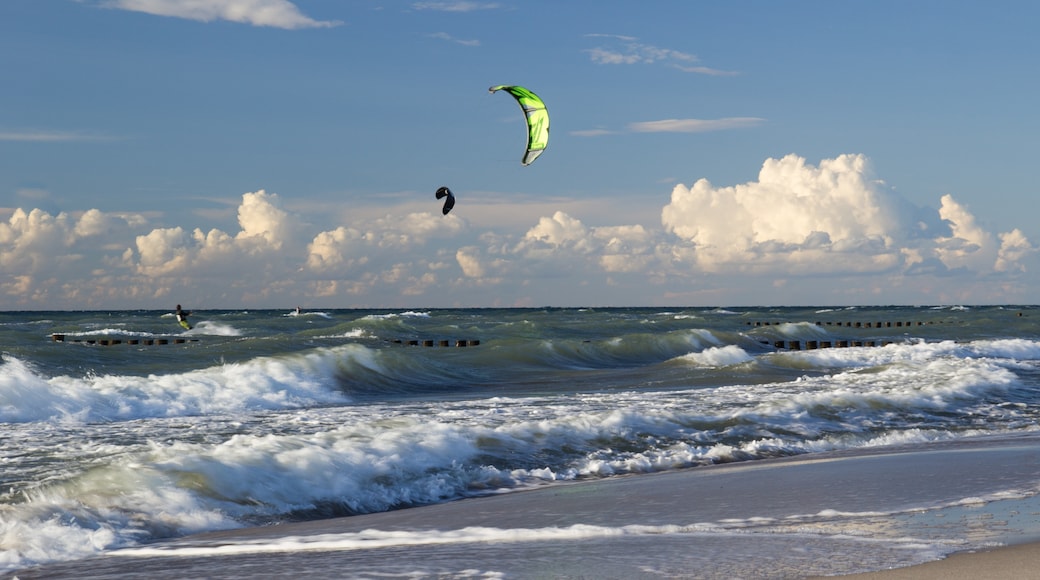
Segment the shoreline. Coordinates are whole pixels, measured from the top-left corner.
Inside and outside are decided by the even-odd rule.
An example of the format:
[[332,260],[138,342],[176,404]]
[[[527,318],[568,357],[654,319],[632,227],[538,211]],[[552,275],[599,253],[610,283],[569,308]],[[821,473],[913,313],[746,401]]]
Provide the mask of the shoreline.
[[[113,551],[96,558],[51,564],[10,573],[3,578],[112,578],[136,575],[157,579],[191,577],[278,577],[305,570],[311,578],[340,578],[347,569],[356,577],[397,576],[603,577],[628,578],[807,578],[844,577],[877,580],[909,578],[979,578],[978,573],[1021,572],[1024,559],[1033,564],[1040,549],[1040,497],[1036,485],[1040,467],[1040,432],[977,437],[904,446],[868,448],[700,467],[678,471],[556,484],[540,488],[365,515],[198,534],[155,544]],[[961,569],[977,571],[971,576],[955,576]]]

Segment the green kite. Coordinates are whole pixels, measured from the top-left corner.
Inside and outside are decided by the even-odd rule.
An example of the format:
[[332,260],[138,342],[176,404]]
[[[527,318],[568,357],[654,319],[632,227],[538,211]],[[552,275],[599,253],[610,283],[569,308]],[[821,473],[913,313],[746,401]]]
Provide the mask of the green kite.
[[500,85],[489,88],[489,92],[494,93],[502,89],[511,94],[517,101],[526,116],[528,128],[528,142],[527,149],[522,160],[522,165],[526,166],[532,163],[547,147],[549,134],[549,117],[544,103],[537,95],[524,87]]

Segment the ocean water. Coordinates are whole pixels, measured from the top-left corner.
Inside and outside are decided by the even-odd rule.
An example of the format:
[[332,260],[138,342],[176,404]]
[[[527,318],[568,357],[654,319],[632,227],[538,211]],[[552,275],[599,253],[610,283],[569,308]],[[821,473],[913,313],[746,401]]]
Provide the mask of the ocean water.
[[167,311],[0,312],[0,573],[56,562],[70,562],[197,533],[373,513],[573,482],[690,469],[710,464],[1036,431],[1040,416],[1040,306],[972,307],[463,309],[455,310],[195,311],[192,331],[183,331]]

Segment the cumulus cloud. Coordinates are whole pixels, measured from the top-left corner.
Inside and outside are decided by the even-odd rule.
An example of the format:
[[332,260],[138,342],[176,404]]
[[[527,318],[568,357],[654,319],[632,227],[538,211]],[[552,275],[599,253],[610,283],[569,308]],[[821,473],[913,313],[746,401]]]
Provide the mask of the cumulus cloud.
[[[457,215],[389,209],[381,218],[360,214],[334,227],[317,227],[284,208],[280,196],[262,190],[242,194],[237,210],[237,227],[203,230],[188,224],[152,224],[141,215],[108,213],[93,209],[76,214],[16,209],[0,225],[0,308],[106,308],[151,307],[173,301],[229,307],[303,304],[335,306],[497,306],[561,304],[732,304],[734,300],[762,301],[761,287],[797,296],[800,303],[863,303],[865,296],[890,302],[937,303],[946,300],[1009,303],[1026,295],[1037,251],[1020,229],[995,233],[950,194],[942,197],[935,208],[914,206],[877,178],[863,155],[843,155],[812,164],[797,155],[765,160],[755,181],[718,187],[703,179],[662,192],[660,224],[621,223],[591,224],[573,212],[555,211],[513,230],[492,230],[475,226]],[[861,286],[865,292],[849,302],[842,289]]]
[[244,194],[238,213],[238,219],[241,230],[236,236],[236,240],[255,240],[259,243],[268,244],[273,250],[281,250],[283,245],[292,241],[293,222],[290,222],[288,214],[280,207],[280,202],[277,195],[269,195],[263,189],[257,192]]
[[1004,242],[1003,254],[995,236],[979,226],[972,214],[949,195],[943,196],[938,213],[912,206],[873,177],[867,159],[861,155],[842,155],[813,166],[797,155],[765,161],[757,181],[718,189],[706,180],[699,180],[691,187],[675,186],[670,203],[662,209],[662,223],[666,230],[691,244],[690,264],[706,271],[751,271],[781,273],[873,273],[909,270],[913,266],[927,263],[948,270],[965,268],[978,272],[1008,271],[1032,250],[1027,240],[1017,231],[1000,235]]
[[460,248],[456,253],[456,260],[460,267],[464,276],[472,278],[484,278],[486,270],[480,260],[479,249],[472,247]]
[[124,254],[124,261],[142,275],[150,277],[178,276],[183,278],[204,276],[217,279],[238,278],[243,270],[254,272],[259,279],[252,281],[254,285],[268,285],[276,278],[288,274],[287,261],[292,259],[292,252],[300,252],[297,229],[299,225],[298,219],[282,209],[279,196],[261,191],[243,194],[238,211],[239,231],[232,235],[216,228],[204,233],[199,227],[189,232],[180,227],[154,229],[146,234],[137,236],[135,244],[136,253]]
[[62,302],[64,297],[78,293],[83,288],[92,288],[98,271],[108,270],[110,260],[118,263],[118,253],[126,239],[146,223],[145,217],[135,214],[105,214],[97,210],[90,210],[78,216],[64,212],[54,215],[37,208],[27,212],[20,208],[13,211],[7,222],[0,222],[0,269],[7,279],[0,283],[0,304],[6,301],[9,306],[78,308],[93,305],[89,303]]
[[1025,272],[1026,268],[1023,262],[1029,255],[1033,254],[1036,250],[1020,230],[1016,229],[1009,232],[998,234],[1001,242],[994,268],[997,272],[1007,272],[1012,271]]
[[[191,250],[189,246],[192,239],[181,227],[156,229],[136,238],[137,258],[136,265],[138,272],[150,277],[164,276],[179,273],[187,273],[191,262]],[[131,254],[125,256],[129,262],[133,262],[135,257]]]
[[260,27],[272,27],[286,29],[295,29],[338,26],[342,23],[338,21],[319,21],[302,14],[296,5],[287,0],[109,0],[104,3],[106,7],[146,13],[154,15],[181,18],[206,22],[221,20],[249,24]]

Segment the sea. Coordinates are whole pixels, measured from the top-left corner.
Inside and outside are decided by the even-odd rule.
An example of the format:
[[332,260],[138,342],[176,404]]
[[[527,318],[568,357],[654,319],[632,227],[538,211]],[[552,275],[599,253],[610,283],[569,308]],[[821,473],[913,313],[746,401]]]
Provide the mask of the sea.
[[190,331],[179,327],[171,310],[1,312],[0,329],[0,574],[50,563],[72,562],[202,533],[357,516],[581,482],[691,470],[711,465],[1037,431],[1040,418],[1040,306],[988,306],[413,309],[333,310],[195,310]]

